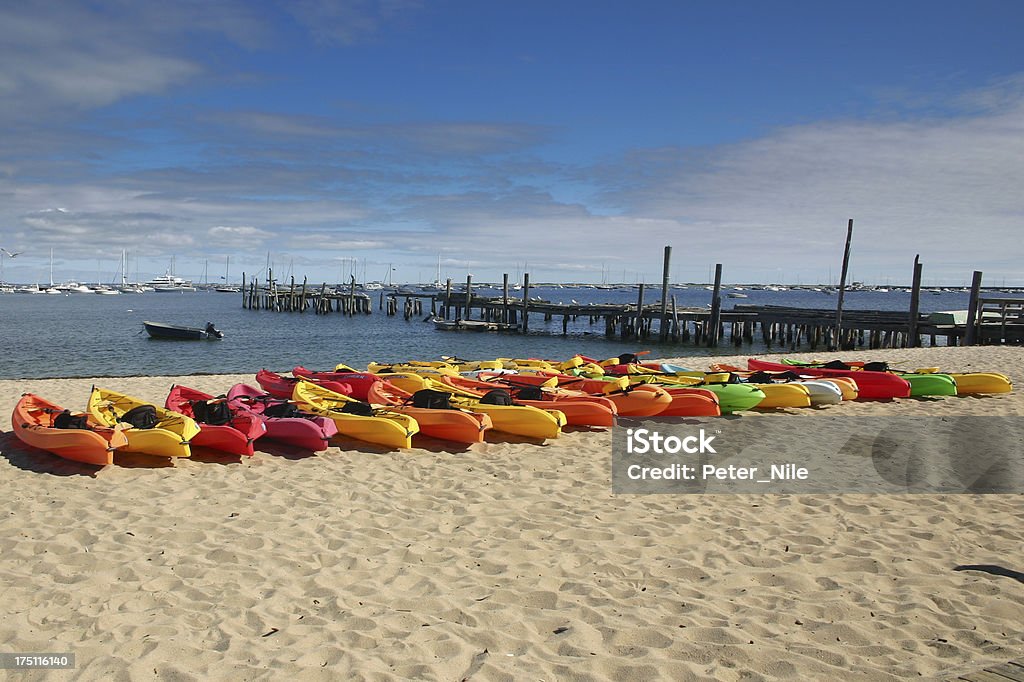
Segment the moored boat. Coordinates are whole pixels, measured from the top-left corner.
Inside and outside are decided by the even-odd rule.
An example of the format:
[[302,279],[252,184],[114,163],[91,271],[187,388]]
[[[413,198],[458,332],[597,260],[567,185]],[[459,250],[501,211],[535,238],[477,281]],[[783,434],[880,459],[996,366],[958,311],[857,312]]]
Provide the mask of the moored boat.
[[151,338],[178,340],[196,340],[219,339],[223,338],[224,334],[215,328],[212,322],[208,322],[205,328],[197,328],[150,321],[144,321],[145,330]]

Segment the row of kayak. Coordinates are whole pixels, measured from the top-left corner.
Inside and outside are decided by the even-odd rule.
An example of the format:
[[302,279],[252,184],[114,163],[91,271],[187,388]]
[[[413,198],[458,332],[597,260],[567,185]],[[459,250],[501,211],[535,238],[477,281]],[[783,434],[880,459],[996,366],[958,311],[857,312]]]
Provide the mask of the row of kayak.
[[111,464],[116,451],[138,452],[161,457],[189,457],[192,444],[243,456],[253,456],[255,440],[266,438],[311,451],[322,451],[336,434],[390,448],[408,448],[417,434],[465,444],[482,442],[489,431],[537,439],[557,438],[564,426],[612,427],[618,417],[708,417],[754,409],[797,408],[837,404],[845,400],[884,400],[909,397],[1011,392],[1011,379],[999,373],[941,373],[936,367],[902,372],[877,363],[774,363],[750,358],[747,369],[715,364],[706,373],[667,363],[646,363],[633,354],[601,361],[579,355],[562,362],[528,359],[414,361],[388,364],[371,363],[364,372],[342,364],[329,371],[315,371],[299,366],[288,376],[265,370],[256,373],[258,388],[244,384],[233,385],[224,395],[214,396],[183,386],[172,386],[162,408],[116,391],[93,387],[84,413],[74,413],[35,394],[24,394],[11,417],[15,433],[23,442],[72,460],[100,465]]

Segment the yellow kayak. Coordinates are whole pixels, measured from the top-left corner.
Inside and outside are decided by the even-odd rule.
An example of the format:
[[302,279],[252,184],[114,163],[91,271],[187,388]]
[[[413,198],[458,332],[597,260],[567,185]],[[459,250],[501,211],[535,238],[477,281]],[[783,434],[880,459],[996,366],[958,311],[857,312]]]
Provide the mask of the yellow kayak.
[[765,398],[757,405],[757,409],[772,408],[789,408],[810,407],[812,403],[810,393],[806,387],[798,383],[784,383],[774,384],[750,383],[745,384],[759,389],[765,394]]
[[374,374],[379,374],[397,372],[401,373],[434,374],[458,374],[457,368],[453,365],[442,363],[436,365],[429,363],[423,363],[415,362],[390,363],[392,364],[371,362],[367,366],[367,372]]
[[969,373],[946,373],[955,380],[957,395],[1006,393],[1012,392],[1012,382],[1009,377],[1001,373],[979,372]]
[[[337,397],[346,398],[309,381],[298,381],[293,390],[293,398],[303,410],[321,416],[328,417],[334,421],[340,434],[356,439],[392,448],[410,448],[412,436],[419,432],[418,422],[411,417],[382,409],[374,409],[365,403],[349,399],[338,402]],[[352,402],[361,406],[365,405],[370,414],[363,414],[346,411]]]
[[428,376],[407,372],[382,375],[385,379],[401,389],[412,393],[424,389],[432,389],[453,394],[451,401],[452,405],[490,416],[493,430],[516,435],[542,439],[558,437],[567,422],[563,412],[553,409],[542,409],[525,405],[499,405],[482,402],[480,398],[469,392],[435,381]]
[[[88,400],[88,412],[102,424],[111,427],[121,426],[129,443],[122,450],[164,457],[190,457],[191,452],[189,443],[201,430],[194,420],[186,416],[124,394],[94,386]],[[126,425],[122,420],[129,411],[138,408],[148,409],[151,406],[155,411],[155,425],[150,427]]]

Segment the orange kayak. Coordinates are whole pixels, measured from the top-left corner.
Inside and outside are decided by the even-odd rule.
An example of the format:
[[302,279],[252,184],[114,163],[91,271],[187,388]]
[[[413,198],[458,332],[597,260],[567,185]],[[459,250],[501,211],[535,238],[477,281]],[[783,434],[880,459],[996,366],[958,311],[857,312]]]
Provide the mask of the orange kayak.
[[510,392],[515,403],[545,409],[556,409],[564,413],[567,424],[586,426],[610,427],[615,425],[617,410],[613,401],[603,397],[584,395],[575,396],[565,391],[547,392],[542,390],[540,399],[528,399],[523,397],[522,392],[525,387],[498,381],[481,381],[459,376],[440,376],[440,382],[451,386],[455,389],[480,398],[493,388],[504,388]]
[[[721,411],[717,394],[710,390],[701,388],[671,387],[661,386],[660,388],[668,393],[672,400],[669,406],[657,416],[721,416]],[[637,389],[648,389],[654,387],[649,384],[642,384],[635,387]]]
[[[612,401],[615,405],[619,416],[630,417],[642,417],[660,415],[672,402],[671,396],[659,386],[651,386],[641,391],[629,386],[625,380],[620,383],[597,379],[590,379],[555,373],[513,374],[514,381],[539,386],[555,378],[559,387],[579,391],[591,395],[601,396]],[[490,375],[481,371],[480,377],[503,375]]]
[[12,419],[14,433],[25,444],[50,452],[65,459],[100,466],[112,464],[114,450],[127,446],[128,440],[122,428],[101,426],[91,415],[85,415],[85,428],[57,428],[57,417],[65,412],[64,408],[31,393],[25,393],[14,408]]
[[455,408],[449,409],[436,409],[417,407],[411,405],[412,394],[384,381],[376,381],[369,384],[366,394],[368,403],[385,406],[388,410],[414,418],[419,425],[419,433],[435,438],[468,444],[484,442],[485,431],[493,426],[491,418],[485,414]]

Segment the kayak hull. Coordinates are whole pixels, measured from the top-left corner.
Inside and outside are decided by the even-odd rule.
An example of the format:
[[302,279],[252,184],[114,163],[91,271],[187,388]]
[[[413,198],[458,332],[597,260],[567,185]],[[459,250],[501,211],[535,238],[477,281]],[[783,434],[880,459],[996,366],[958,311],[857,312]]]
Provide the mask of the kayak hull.
[[244,384],[235,384],[228,392],[228,399],[234,405],[241,405],[263,416],[266,431],[262,438],[273,440],[294,447],[315,452],[321,452],[329,446],[330,439],[337,434],[337,427],[333,420],[325,417],[306,414],[301,417],[267,417],[263,413],[268,406],[290,402],[283,399],[275,398],[255,387]]
[[303,410],[333,419],[340,435],[394,449],[406,449],[412,447],[411,439],[419,430],[416,420],[408,416],[391,412],[382,412],[371,416],[344,412],[343,408],[347,402],[359,402],[345,395],[337,393],[317,384],[304,380],[297,383],[294,388],[293,398]]
[[[190,445],[210,448],[241,456],[254,456],[254,441],[266,433],[265,421],[263,417],[238,404],[229,404],[232,419],[228,424],[209,424],[196,420],[201,431],[191,440]],[[165,402],[165,408],[195,419],[194,404],[200,402],[209,402],[217,400],[214,396],[185,386],[175,385],[171,389]]]
[[459,395],[459,390],[430,376],[424,376],[410,372],[402,372],[382,375],[392,384],[410,393],[427,388],[453,393],[452,405],[487,415],[491,419],[493,431],[540,439],[556,438],[560,435],[562,426],[566,425],[566,417],[561,411],[549,409],[540,409],[524,405],[493,405],[479,402],[478,397],[464,394]]
[[[201,431],[195,421],[188,417],[154,405],[157,414],[158,422],[154,428],[144,429],[128,426],[123,429],[128,441],[125,451],[170,458],[191,457],[190,442]],[[88,401],[88,412],[98,421],[107,426],[114,427],[119,424],[119,418],[133,408],[149,404],[127,395],[94,386]]]
[[369,384],[366,400],[374,405],[386,406],[388,409],[414,418],[419,426],[419,433],[433,438],[467,444],[484,442],[486,430],[494,426],[488,415],[470,411],[420,408],[402,404],[411,398],[411,394],[379,379]]
[[128,440],[122,430],[102,426],[93,418],[89,418],[89,429],[58,429],[53,426],[54,419],[64,408],[31,393],[22,396],[12,412],[12,424],[15,435],[25,444],[48,452],[70,461],[99,466],[112,465],[114,451],[127,446]]
[[[855,370],[828,369],[802,366],[798,370],[801,374],[817,377],[848,377],[854,379],[858,386],[858,400],[887,400],[910,397],[911,389],[909,382],[899,376],[883,372]],[[749,370],[784,371],[794,371],[794,366],[749,358],[748,363]]]

